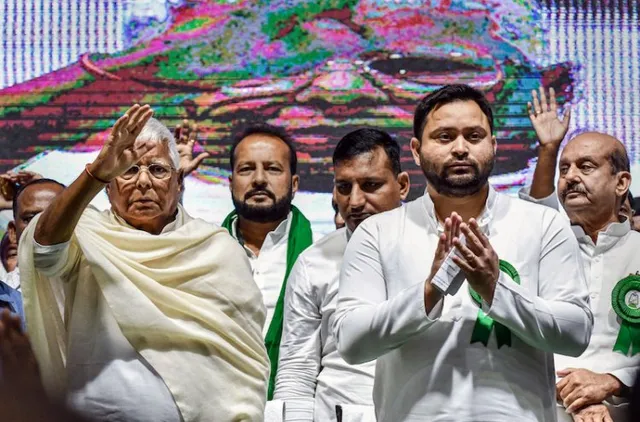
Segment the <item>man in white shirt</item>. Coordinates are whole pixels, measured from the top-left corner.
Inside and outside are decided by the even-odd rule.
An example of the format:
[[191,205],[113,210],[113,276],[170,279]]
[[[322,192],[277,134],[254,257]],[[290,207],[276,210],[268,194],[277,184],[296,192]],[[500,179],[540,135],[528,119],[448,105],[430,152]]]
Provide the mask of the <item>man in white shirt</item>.
[[[32,181],[24,185],[18,189],[13,200],[13,220],[9,224],[7,230],[10,239],[18,245],[23,232],[31,220],[38,214],[44,211],[54,199],[57,196],[65,189],[64,185],[52,179],[40,178]],[[20,291],[20,277],[19,266],[15,266],[17,267],[7,275],[6,283],[13,288]]]
[[[338,351],[351,365],[377,359],[374,389],[376,414],[378,422],[425,421],[556,421],[553,353],[579,356],[588,344],[593,322],[576,240],[567,224],[556,211],[497,193],[488,183],[496,152],[492,109],[482,93],[466,85],[448,85],[426,96],[416,108],[411,148],[416,164],[420,165],[428,181],[425,195],[398,208],[366,219],[352,235],[344,255],[335,320]],[[444,298],[432,283],[435,275],[451,250],[457,251],[452,260],[461,270],[465,278],[460,288]]]
[[341,421],[358,420],[373,413],[372,391],[375,367],[375,360],[361,365],[349,365],[338,355],[333,330],[332,321],[337,299],[338,282],[343,255],[348,241],[356,227],[369,216],[398,207],[406,197],[410,187],[408,174],[401,171],[399,145],[389,134],[381,130],[364,128],[349,133],[340,140],[333,153],[334,174],[334,200],[348,227],[339,229],[315,243],[300,255],[288,280],[285,298],[284,325],[278,373],[274,398],[286,402],[286,421],[322,422],[339,420],[336,413],[341,412]]
[[[559,401],[559,419],[570,421],[572,413],[574,420],[604,420],[625,421],[628,404],[628,393],[633,384],[640,362],[640,338],[631,331],[630,340],[635,347],[630,347],[626,340],[628,316],[618,314],[629,309],[634,290],[630,286],[638,283],[640,267],[640,233],[631,230],[629,217],[621,209],[631,183],[629,160],[623,144],[611,136],[593,132],[582,133],[570,140],[562,151],[559,164],[559,175],[556,195],[554,185],[558,152],[569,127],[569,114],[566,110],[560,121],[554,90],[550,90],[548,102],[544,90],[540,87],[540,96],[534,92],[533,104],[529,105],[530,117],[539,139],[538,162],[530,189],[522,189],[520,197],[558,209],[558,196],[570,220],[581,251],[594,317],[594,328],[589,346],[581,356],[574,358],[557,355],[555,361],[558,378],[557,389]],[[626,299],[614,298],[611,294],[629,288]]]
[[243,247],[251,264],[254,279],[262,293],[267,312],[263,333],[271,364],[268,398],[272,398],[274,390],[282,328],[285,289],[288,276],[299,254],[314,242],[310,222],[291,202],[298,188],[297,159],[293,139],[280,128],[264,124],[247,127],[235,140],[230,150],[230,163],[232,174],[229,179],[232,198],[235,210],[226,217],[222,224]]
[[[120,422],[188,422],[220,420],[260,420],[264,413],[269,361],[260,335],[265,315],[260,293],[251,276],[250,265],[243,251],[226,230],[189,216],[179,203],[183,176],[173,135],[162,123],[152,118],[150,107],[135,105],[118,119],[97,158],[25,228],[20,239],[19,260],[28,329],[47,392],[54,398],[67,400],[73,409],[94,420]],[[102,212],[88,205],[105,186],[112,209]]]

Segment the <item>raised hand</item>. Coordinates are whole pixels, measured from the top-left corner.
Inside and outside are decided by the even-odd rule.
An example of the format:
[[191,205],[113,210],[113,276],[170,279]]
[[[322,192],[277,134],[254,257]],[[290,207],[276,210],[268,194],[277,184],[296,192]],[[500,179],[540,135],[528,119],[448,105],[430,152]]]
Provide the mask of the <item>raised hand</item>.
[[425,283],[424,297],[425,309],[428,314],[434,307],[442,297],[441,293],[431,284],[431,281],[453,247],[453,239],[459,236],[462,219],[457,213],[453,212],[450,217],[446,218],[444,222],[444,232],[440,235],[432,263],[431,270],[429,277]]
[[41,174],[29,171],[22,171],[16,172],[10,171],[1,175],[0,176],[0,209],[12,208],[12,202],[16,193],[20,186],[22,186],[34,180],[42,178]]
[[455,238],[459,237],[460,233],[460,227],[463,219],[455,212],[453,212],[450,217],[446,218],[444,222],[444,232],[440,235],[438,243],[432,264],[430,279],[434,276],[446,258],[448,253],[454,246],[453,242]]
[[542,85],[539,89],[539,97],[535,90],[532,90],[533,104],[531,102],[527,103],[528,110],[530,119],[535,130],[541,147],[558,149],[568,130],[571,113],[571,109],[569,105],[566,106],[562,120],[560,118],[554,89],[550,87],[548,100]]
[[189,174],[197,168],[201,164],[203,160],[211,155],[207,152],[200,153],[196,158],[193,158],[193,151],[197,139],[198,127],[196,123],[192,123],[190,124],[188,120],[183,120],[182,124],[177,124],[175,131],[175,137],[180,158],[180,168],[185,176]]
[[108,138],[95,161],[90,166],[90,173],[102,181],[110,181],[122,174],[132,166],[136,164],[141,157],[155,146],[153,143],[137,143],[135,142],[143,127],[152,116],[153,112],[148,105],[141,106],[137,104],[129,109],[123,116],[118,119],[114,125]]
[[458,237],[453,240],[453,244],[460,254],[460,256],[454,256],[453,260],[464,273],[469,284],[488,304],[492,303],[493,295],[499,275],[499,259],[489,240],[480,229],[479,225],[475,219],[470,219],[469,224],[463,223],[460,226],[460,231],[465,237],[465,244],[462,243]]

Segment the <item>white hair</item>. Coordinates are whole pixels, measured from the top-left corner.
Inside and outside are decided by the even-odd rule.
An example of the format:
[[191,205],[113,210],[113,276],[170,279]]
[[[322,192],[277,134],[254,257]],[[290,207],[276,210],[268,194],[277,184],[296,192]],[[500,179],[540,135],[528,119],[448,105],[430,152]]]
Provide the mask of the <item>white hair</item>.
[[175,169],[179,169],[180,162],[180,158],[175,139],[170,130],[158,120],[152,117],[147,122],[136,139],[136,141],[151,141],[165,144],[168,148],[171,162]]

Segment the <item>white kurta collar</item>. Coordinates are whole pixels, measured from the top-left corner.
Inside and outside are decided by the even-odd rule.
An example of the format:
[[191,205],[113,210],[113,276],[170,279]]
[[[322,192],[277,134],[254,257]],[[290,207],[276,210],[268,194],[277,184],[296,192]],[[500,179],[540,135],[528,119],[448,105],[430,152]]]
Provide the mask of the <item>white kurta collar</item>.
[[572,225],[571,227],[579,243],[587,244],[599,252],[603,252],[613,247],[619,240],[630,232],[631,228],[629,220],[627,218],[622,222],[617,222],[611,223],[603,230],[598,233],[597,241],[595,244],[589,236],[585,232],[581,226],[577,225]]
[[[279,243],[282,239],[286,237],[289,232],[292,218],[292,212],[290,211],[286,219],[281,222],[276,228],[276,229],[268,233],[267,237],[270,237],[274,245]],[[239,218],[236,213],[231,225],[232,231],[231,235],[236,239],[237,239],[243,246],[244,242],[241,237],[242,236],[238,236],[238,227],[237,227]]]

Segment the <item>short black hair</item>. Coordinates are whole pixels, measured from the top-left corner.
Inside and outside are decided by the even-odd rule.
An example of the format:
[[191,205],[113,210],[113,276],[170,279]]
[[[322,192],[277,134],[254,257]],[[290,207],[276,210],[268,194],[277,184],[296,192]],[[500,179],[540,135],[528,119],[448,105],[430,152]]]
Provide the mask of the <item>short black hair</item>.
[[616,174],[622,171],[630,172],[630,161],[627,153],[623,145],[621,148],[616,148],[611,152],[607,158],[609,162],[612,169],[612,173]]
[[333,199],[332,198],[331,204],[333,209],[336,215],[339,212],[337,202]]
[[13,216],[14,220],[18,218],[17,213],[18,215],[18,199],[20,196],[28,187],[41,184],[54,184],[66,189],[65,185],[55,180],[47,178],[39,178],[41,179],[36,179],[29,182],[24,185],[21,185],[15,194],[13,200],[12,209],[13,207]]
[[247,137],[254,134],[263,134],[278,138],[284,142],[290,150],[289,159],[290,171],[293,176],[297,173],[297,155],[293,138],[282,128],[264,123],[249,125],[237,136],[232,144],[230,152],[230,162],[231,172],[234,168],[235,158],[235,151],[238,145]]
[[450,85],[446,85],[424,97],[418,104],[415,111],[414,116],[413,130],[415,138],[422,142],[422,137],[427,121],[428,114],[433,110],[443,105],[458,101],[472,101],[476,102],[489,121],[490,128],[492,135],[494,132],[494,121],[493,112],[489,103],[484,94],[480,91],[468,85],[460,84],[454,84]]
[[390,163],[391,169],[396,176],[401,172],[400,153],[400,148],[398,144],[391,135],[384,131],[372,128],[361,128],[346,134],[338,143],[333,154],[333,163],[334,167],[339,163],[353,158],[362,154],[371,152],[378,148],[384,149]]

